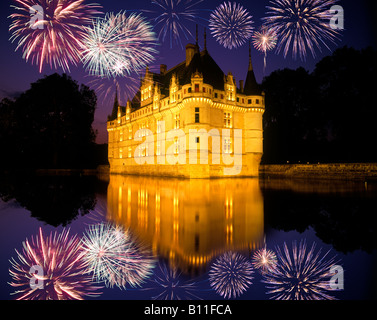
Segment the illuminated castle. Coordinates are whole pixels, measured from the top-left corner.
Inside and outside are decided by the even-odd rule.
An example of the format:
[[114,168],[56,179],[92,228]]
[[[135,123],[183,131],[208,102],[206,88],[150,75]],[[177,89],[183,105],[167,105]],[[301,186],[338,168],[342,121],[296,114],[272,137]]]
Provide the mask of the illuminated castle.
[[265,108],[265,97],[256,81],[251,60],[251,54],[249,49],[249,63],[246,81],[240,81],[238,88],[231,71],[226,76],[207,51],[205,40],[204,50],[200,51],[198,44],[187,44],[186,49],[186,60],[167,71],[167,65],[161,65],[159,73],[153,73],[147,68],[138,92],[132,101],[128,101],[126,106],[117,106],[116,116],[109,118],[107,125],[109,137],[109,160],[111,173],[145,175],[168,176],[190,178],[206,178],[230,176],[247,177],[258,176],[258,171],[263,151],[263,134],[262,119]]

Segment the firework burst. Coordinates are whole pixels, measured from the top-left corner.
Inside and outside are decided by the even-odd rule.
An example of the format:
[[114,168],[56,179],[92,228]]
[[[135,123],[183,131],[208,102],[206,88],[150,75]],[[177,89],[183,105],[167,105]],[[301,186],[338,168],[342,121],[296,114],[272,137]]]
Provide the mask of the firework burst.
[[[86,266],[82,259],[82,253],[80,245],[80,241],[76,236],[70,237],[69,231],[65,230],[61,233],[44,237],[41,228],[38,235],[35,239],[27,240],[23,243],[23,252],[16,251],[18,259],[11,258],[11,267],[9,271],[13,281],[9,284],[18,290],[14,292],[18,300],[80,300],[86,297],[95,297],[101,294],[97,291],[100,287],[92,286],[91,277],[85,273]],[[38,267],[43,273],[31,274],[31,267]],[[33,287],[31,283],[37,280],[41,287]]]
[[253,23],[252,17],[243,6],[235,2],[225,2],[219,6],[210,14],[209,26],[212,34],[217,41],[226,48],[231,49],[241,46],[251,38],[253,30]]
[[276,254],[271,250],[266,249],[265,247],[254,252],[252,259],[252,264],[254,268],[258,270],[263,274],[267,272],[269,272],[276,266],[277,260]]
[[101,7],[95,4],[85,4],[85,0],[68,0],[64,1],[60,0],[15,0],[18,6],[13,6],[17,12],[10,15],[12,22],[10,28],[12,42],[19,41],[15,51],[22,48],[23,54],[23,58],[27,61],[35,62],[39,67],[39,72],[42,72],[44,64],[49,64],[51,68],[55,68],[61,67],[63,71],[68,70],[71,63],[75,65],[80,61],[83,35],[83,26],[90,24],[92,19],[95,15],[101,13],[97,10]]
[[263,26],[262,26],[259,31],[256,31],[253,33],[252,40],[255,49],[264,53],[264,69],[266,68],[267,60],[267,51],[269,51],[275,48],[277,41],[277,36],[273,29],[268,29],[267,27]]
[[93,278],[98,282],[105,282],[106,286],[111,287],[116,286],[120,288],[126,288],[127,284],[133,287],[138,286],[150,275],[154,265],[153,259],[143,253],[133,241],[129,232],[124,230],[122,227],[113,225],[108,223],[100,223],[89,227],[82,240],[83,249],[85,253],[82,258],[88,263],[87,273],[93,273]]
[[159,262],[159,268],[156,270],[154,278],[150,282],[153,286],[145,289],[148,290],[158,291],[158,294],[152,297],[153,300],[195,300],[200,299],[197,295],[198,290],[199,290],[196,282],[189,279],[185,279],[181,271],[179,271],[177,267],[171,267],[166,264],[167,263]]
[[252,283],[253,275],[254,272],[252,264],[241,254],[233,252],[226,252],[215,261],[211,267],[209,273],[209,279],[211,287],[221,296],[225,298],[225,299],[236,298],[242,295]]
[[330,13],[331,6],[335,4],[338,0],[271,0],[266,17],[262,19],[267,27],[274,30],[279,38],[277,45],[277,52],[284,51],[285,58],[291,48],[292,50],[292,56],[296,59],[298,54],[302,60],[306,60],[308,49],[315,58],[315,49],[321,50],[322,44],[330,50],[328,43],[335,43],[339,36],[339,31],[331,28],[330,23],[332,16]]
[[140,79],[135,73],[121,77],[120,76],[108,78],[93,77],[88,81],[89,86],[95,90],[100,101],[106,105],[110,105],[114,102],[114,98],[117,94],[118,101],[121,106],[126,106],[128,100],[132,100],[135,96],[139,89],[140,83]]
[[276,250],[278,261],[276,267],[263,274],[264,278],[263,282],[267,284],[268,294],[272,294],[272,299],[283,300],[332,300],[335,298],[329,294],[330,286],[329,288],[330,279],[333,275],[330,270],[335,264],[334,258],[326,259],[329,251],[321,257],[321,249],[315,254],[315,244],[314,242],[310,250],[307,250],[306,242],[301,241],[298,247],[295,241],[292,245],[292,251],[290,252],[286,244],[283,245],[283,253],[278,246]]
[[193,38],[193,36],[186,24],[190,22],[195,22],[198,18],[198,11],[195,7],[204,0],[152,0],[151,3],[157,6],[159,10],[153,11],[149,10],[145,10],[145,12],[153,14],[152,22],[157,30],[159,30],[158,35],[161,42],[165,42],[168,38],[172,49],[173,43],[178,44],[182,47],[181,39],[184,37],[185,39]]
[[82,61],[91,75],[103,77],[112,77],[129,75],[133,72],[138,72],[143,69],[150,63],[154,61],[154,54],[158,53],[155,48],[157,44],[155,34],[152,30],[152,26],[139,14],[131,13],[128,17],[124,11],[117,14],[109,13],[103,18],[97,18],[93,23],[92,27],[87,27],[83,41],[83,54]]

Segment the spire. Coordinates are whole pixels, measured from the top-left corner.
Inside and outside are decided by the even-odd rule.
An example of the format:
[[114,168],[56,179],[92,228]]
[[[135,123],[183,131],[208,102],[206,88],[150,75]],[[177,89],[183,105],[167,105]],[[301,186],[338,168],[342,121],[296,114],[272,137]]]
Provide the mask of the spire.
[[204,50],[207,51],[207,39],[206,28],[204,28]]
[[253,69],[251,55],[251,41],[249,41],[249,62],[248,71],[252,71]]
[[119,105],[118,96],[118,90],[116,87],[116,91],[114,101],[113,110],[112,108],[112,113],[109,117],[110,122],[111,121],[116,119],[117,117],[118,109]]
[[196,46],[198,46],[198,26],[196,23]]
[[247,75],[244,87],[244,93],[247,95],[260,95],[261,91],[260,87],[257,82],[256,79],[253,69],[251,55],[251,42],[249,42],[249,63]]

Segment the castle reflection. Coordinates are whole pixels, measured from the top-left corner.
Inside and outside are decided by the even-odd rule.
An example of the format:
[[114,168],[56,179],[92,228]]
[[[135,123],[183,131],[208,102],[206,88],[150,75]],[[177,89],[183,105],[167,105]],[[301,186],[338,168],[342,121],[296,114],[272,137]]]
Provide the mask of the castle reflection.
[[131,229],[140,240],[151,246],[155,255],[168,259],[170,264],[180,268],[184,272],[191,273],[203,270],[211,259],[221,253],[228,250],[235,250],[250,251],[263,245],[264,239],[264,212],[263,201],[258,179],[236,179],[190,180],[168,179],[160,178],[111,175],[108,190],[108,219]]

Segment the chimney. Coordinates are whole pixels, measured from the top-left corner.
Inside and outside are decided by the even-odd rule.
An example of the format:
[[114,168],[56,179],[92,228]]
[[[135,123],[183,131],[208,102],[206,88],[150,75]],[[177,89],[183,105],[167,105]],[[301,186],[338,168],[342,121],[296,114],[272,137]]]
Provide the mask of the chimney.
[[244,80],[240,80],[239,82],[240,90],[243,94],[244,86]]
[[187,44],[186,49],[186,68],[189,65],[195,53],[196,46],[193,44]]
[[160,73],[161,75],[165,75],[165,74],[167,70],[167,65],[163,64],[161,64],[160,67]]

